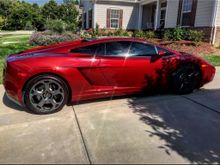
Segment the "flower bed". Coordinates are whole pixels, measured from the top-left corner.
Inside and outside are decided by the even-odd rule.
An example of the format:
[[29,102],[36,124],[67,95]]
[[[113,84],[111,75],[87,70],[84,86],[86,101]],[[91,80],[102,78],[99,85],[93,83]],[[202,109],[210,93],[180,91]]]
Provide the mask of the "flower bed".
[[72,33],[56,34],[49,32],[35,32],[37,33],[33,33],[29,40],[29,44],[33,46],[44,46],[53,44],[57,44],[59,43],[71,41],[81,39],[78,35]]

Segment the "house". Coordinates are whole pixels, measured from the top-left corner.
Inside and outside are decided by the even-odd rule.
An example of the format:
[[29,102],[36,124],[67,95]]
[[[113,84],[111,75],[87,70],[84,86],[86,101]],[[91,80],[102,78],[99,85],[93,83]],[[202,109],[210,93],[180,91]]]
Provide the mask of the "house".
[[205,40],[210,42],[213,44],[220,44],[220,0],[82,0],[80,1],[82,8],[82,26],[84,29],[93,28],[98,24],[100,28],[113,29],[121,28],[131,30],[149,30],[147,29],[155,30],[173,28],[179,26],[192,29],[203,30],[205,34]]

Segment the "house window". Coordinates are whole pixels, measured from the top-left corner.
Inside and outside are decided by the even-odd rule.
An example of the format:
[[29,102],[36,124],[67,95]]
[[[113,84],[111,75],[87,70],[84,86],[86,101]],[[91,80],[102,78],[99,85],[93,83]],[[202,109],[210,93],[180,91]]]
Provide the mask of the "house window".
[[182,17],[181,26],[190,26],[191,22],[191,18],[192,6],[192,0],[183,0],[182,11]]
[[110,28],[119,28],[120,13],[120,10],[111,9],[110,16]]
[[191,12],[192,8],[192,0],[183,0],[183,12],[182,10],[183,13],[190,12]]

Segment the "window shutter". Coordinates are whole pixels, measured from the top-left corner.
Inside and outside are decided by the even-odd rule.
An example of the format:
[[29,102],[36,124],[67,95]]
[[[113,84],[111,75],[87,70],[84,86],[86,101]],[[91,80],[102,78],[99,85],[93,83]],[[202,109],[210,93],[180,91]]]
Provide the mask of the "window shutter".
[[179,6],[178,11],[177,22],[177,26],[180,26],[181,24],[181,20],[182,10],[183,0],[179,0]]
[[110,17],[111,9],[107,9],[107,13],[106,24],[106,28],[110,28]]
[[123,22],[123,10],[120,10],[119,24],[119,28],[122,28]]
[[190,21],[190,25],[193,26],[194,26],[195,22],[196,13],[197,7],[197,1],[199,0],[193,0],[192,3],[192,10],[191,15],[190,19],[191,17]]

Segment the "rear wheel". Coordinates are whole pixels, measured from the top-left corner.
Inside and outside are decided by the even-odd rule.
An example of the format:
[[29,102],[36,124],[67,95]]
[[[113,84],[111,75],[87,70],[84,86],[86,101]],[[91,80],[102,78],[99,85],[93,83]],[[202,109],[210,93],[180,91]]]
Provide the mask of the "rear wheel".
[[67,103],[68,97],[68,90],[67,86],[63,80],[55,76],[51,76],[48,75],[44,76],[39,76],[31,80],[27,85],[27,87],[25,91],[25,95],[24,97],[25,103],[28,109],[35,113],[40,114],[44,114],[53,113],[58,111],[62,109],[65,104]]
[[199,85],[199,84],[201,80],[201,73],[199,68],[192,64],[186,64],[181,66],[172,74],[171,83],[171,87],[174,93],[179,94],[187,94],[193,92],[193,90],[200,86]]

